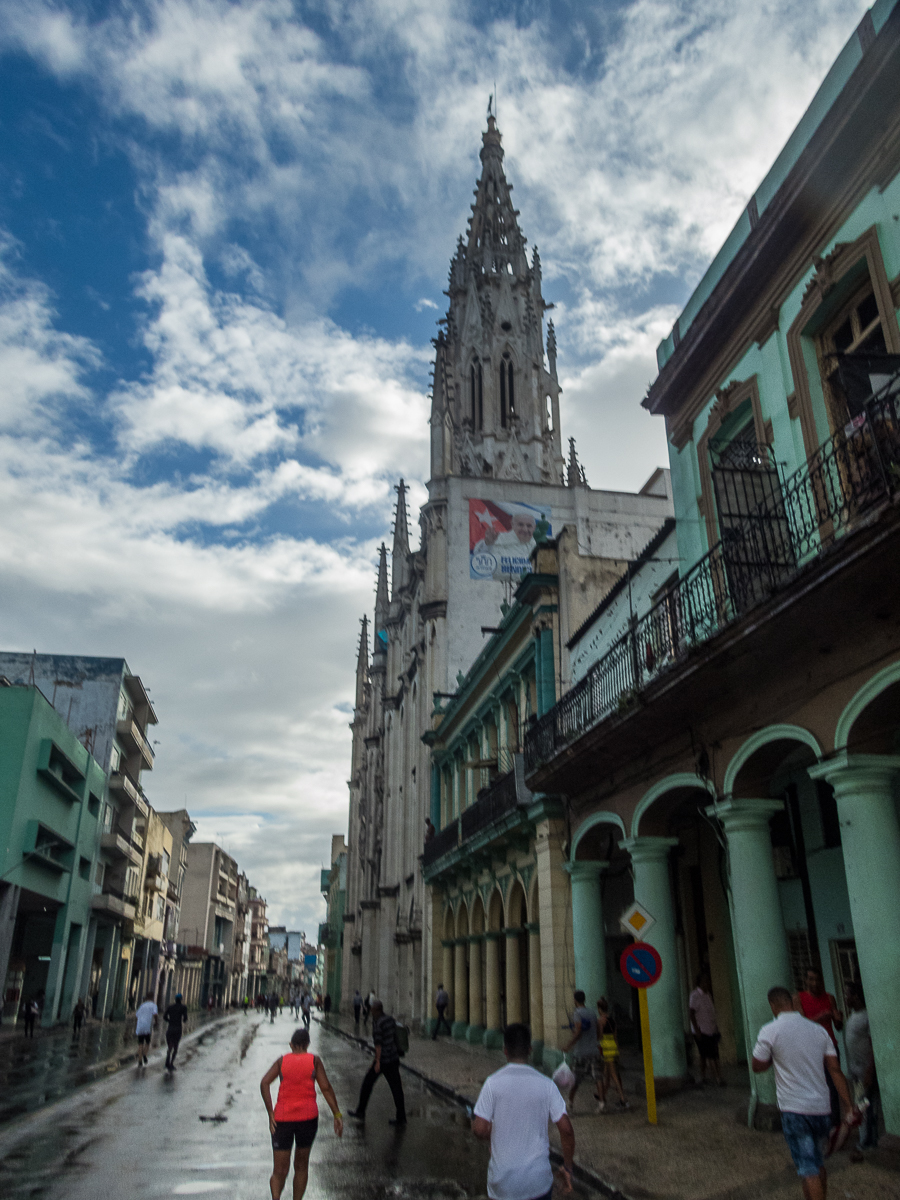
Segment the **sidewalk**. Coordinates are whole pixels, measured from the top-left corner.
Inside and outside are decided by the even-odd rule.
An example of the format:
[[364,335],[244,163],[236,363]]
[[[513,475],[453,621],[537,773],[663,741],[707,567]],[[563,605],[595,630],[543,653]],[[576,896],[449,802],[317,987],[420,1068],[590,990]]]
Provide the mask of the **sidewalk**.
[[[25,1038],[21,1026],[0,1026],[0,1125],[70,1094],[79,1088],[136,1061],[135,1018],[131,1013],[127,1019],[107,1022],[89,1021],[83,1027],[78,1037],[74,1039],[70,1025],[60,1025],[47,1029],[35,1029],[35,1038]],[[225,1018],[240,1014],[237,1009],[219,1009],[192,1013],[187,1028],[192,1031]],[[164,1036],[161,1019],[151,1045],[163,1044]]]
[[[694,1088],[658,1100],[658,1126],[648,1126],[643,1097],[643,1079],[638,1057],[625,1056],[621,1065],[626,1092],[634,1106],[631,1111],[598,1115],[587,1087],[580,1088],[572,1118],[576,1137],[576,1161],[606,1195],[626,1200],[798,1200],[801,1190],[782,1134],[749,1131],[746,1124],[749,1091],[743,1067],[728,1070],[728,1088]],[[443,1038],[437,1041],[414,1036],[402,1065],[461,1103],[474,1103],[483,1080],[506,1063],[502,1053]],[[852,1164],[846,1151],[829,1161],[829,1194],[832,1200],[895,1200],[900,1194],[900,1138],[886,1136],[876,1152],[869,1152],[863,1164]],[[367,1029],[355,1029],[352,1018],[317,1014],[316,1020],[347,1037],[366,1037]]]

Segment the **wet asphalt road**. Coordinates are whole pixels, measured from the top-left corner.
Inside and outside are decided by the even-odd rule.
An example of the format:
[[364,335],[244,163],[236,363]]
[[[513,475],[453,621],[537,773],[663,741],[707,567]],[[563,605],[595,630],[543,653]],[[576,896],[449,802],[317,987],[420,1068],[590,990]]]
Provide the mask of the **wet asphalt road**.
[[[164,1051],[154,1051],[148,1069],[128,1068],[0,1132],[0,1194],[7,1200],[107,1200],[206,1195],[215,1200],[267,1200],[271,1153],[266,1116],[257,1087],[262,1074],[286,1048],[295,1023],[285,1014],[272,1024],[253,1015],[235,1015],[182,1044],[177,1072],[170,1078],[163,1069]],[[409,1124],[398,1131],[387,1125],[394,1109],[386,1083],[377,1083],[364,1126],[347,1118],[343,1140],[335,1138],[328,1108],[320,1099],[320,1128],[312,1153],[307,1197],[362,1200],[453,1200],[485,1196],[487,1148],[472,1137],[463,1110],[432,1094],[423,1084],[404,1072]],[[359,1048],[313,1024],[312,1045],[325,1064],[343,1111],[355,1106],[359,1083],[371,1060]],[[283,1196],[290,1197],[290,1177]]]

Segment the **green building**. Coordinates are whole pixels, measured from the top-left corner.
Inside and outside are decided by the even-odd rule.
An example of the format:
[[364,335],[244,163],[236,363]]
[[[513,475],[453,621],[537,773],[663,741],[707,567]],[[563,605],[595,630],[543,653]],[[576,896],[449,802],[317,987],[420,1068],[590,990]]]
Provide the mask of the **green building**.
[[[611,596],[572,638],[574,669],[559,700],[525,735],[526,780],[531,791],[564,797],[572,828],[567,845],[577,986],[597,995],[613,985],[620,908],[609,901],[611,880],[632,877],[634,896],[656,921],[646,936],[664,962],[661,980],[648,993],[654,1069],[660,1083],[676,1086],[687,1076],[691,1041],[686,999],[698,972],[710,972],[726,1062],[745,1063],[759,1028],[770,1016],[765,993],[774,985],[802,988],[809,966],[818,969],[843,1008],[845,986],[858,979],[864,987],[887,1130],[900,1134],[900,1043],[896,1007],[900,976],[895,930],[900,926],[900,324],[900,3],[879,0],[860,22],[798,125],[658,351],[659,372],[643,403],[666,423],[676,518],[677,569],[671,578],[651,578],[673,541],[636,566],[628,611]],[[753,1075],[751,1117],[768,1117],[774,1082]]]
[[68,1018],[79,996],[86,994],[93,952],[92,899],[95,892],[103,805],[107,782],[104,772],[37,687],[5,684],[0,687],[0,978],[4,979],[3,1016],[15,1017],[23,1002],[37,997],[42,1005],[42,1024],[48,1026]]
[[322,965],[322,993],[331,997],[333,1012],[339,1011],[341,998],[343,933],[347,886],[347,849],[343,835],[334,835],[332,839],[330,868],[321,870],[321,890],[326,899],[326,921],[319,926],[318,942]]

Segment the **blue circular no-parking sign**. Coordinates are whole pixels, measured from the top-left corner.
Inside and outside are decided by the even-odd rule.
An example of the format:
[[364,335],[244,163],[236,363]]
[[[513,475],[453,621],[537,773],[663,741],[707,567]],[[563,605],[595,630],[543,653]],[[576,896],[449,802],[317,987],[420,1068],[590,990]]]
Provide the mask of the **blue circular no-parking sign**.
[[662,970],[661,958],[655,948],[644,942],[635,942],[624,950],[620,958],[620,969],[623,976],[633,988],[646,988],[656,983],[660,977]]

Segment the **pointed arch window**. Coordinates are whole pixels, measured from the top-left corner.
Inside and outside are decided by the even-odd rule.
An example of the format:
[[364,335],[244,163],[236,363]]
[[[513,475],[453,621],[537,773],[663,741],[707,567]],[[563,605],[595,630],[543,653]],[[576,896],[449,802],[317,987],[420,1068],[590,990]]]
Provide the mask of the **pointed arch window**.
[[483,375],[481,362],[476,358],[470,368],[470,409],[473,430],[483,430]]
[[506,428],[510,419],[516,414],[515,403],[514,374],[513,366],[509,352],[504,352],[500,367],[500,392],[501,426]]

